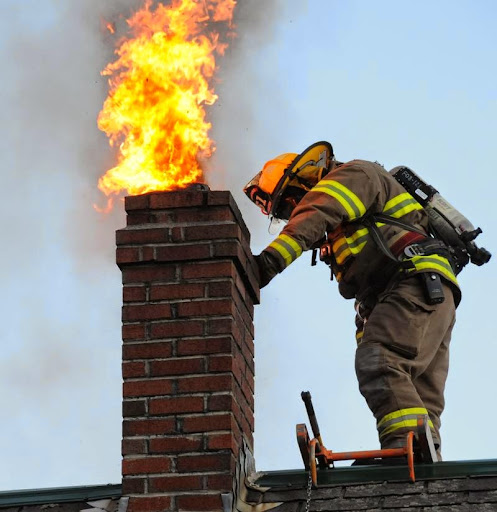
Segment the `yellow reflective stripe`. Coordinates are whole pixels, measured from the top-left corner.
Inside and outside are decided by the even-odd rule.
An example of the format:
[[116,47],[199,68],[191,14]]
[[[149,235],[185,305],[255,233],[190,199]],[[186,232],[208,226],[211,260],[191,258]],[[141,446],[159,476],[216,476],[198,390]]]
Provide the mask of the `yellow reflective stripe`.
[[349,237],[345,238],[348,244],[351,252],[356,255],[360,253],[366,244],[369,231],[366,227],[358,230]]
[[408,193],[403,193],[388,201],[385,206],[382,213],[395,218],[399,218],[415,210],[420,210],[423,208],[421,204]]
[[341,238],[336,239],[333,243],[332,247],[333,253],[337,253],[341,250],[348,248],[347,239],[343,236],[339,237]]
[[322,192],[335,198],[340,203],[347,213],[350,220],[353,220],[361,217],[365,214],[366,210],[365,206],[356,194],[340,183],[334,180],[322,180],[311,190],[314,192]]
[[356,231],[350,236],[346,238],[347,242],[349,246],[353,246],[356,241],[360,238],[368,234],[369,232],[368,228],[364,228]]
[[286,246],[281,245],[278,239],[275,239],[268,247],[272,248],[277,251],[284,260],[285,264],[285,267],[289,265],[293,260],[292,261],[292,256],[285,247]]
[[392,214],[391,216],[395,218],[399,218],[413,211],[422,209],[422,206],[418,203],[416,201],[415,205],[414,203],[408,204],[401,209]]
[[349,247],[345,241],[339,248],[339,250],[333,250],[333,252],[335,259],[336,263],[339,265],[343,264],[344,262],[352,253]]
[[388,414],[385,416],[378,422],[377,427],[378,429],[385,423],[391,420],[404,416],[412,415],[417,414],[415,415],[420,415],[429,414],[426,408],[416,407],[418,408],[410,408],[398,410]]
[[298,257],[302,254],[303,250],[301,246],[291,237],[290,236],[285,234],[281,234],[279,237],[282,241],[286,242],[295,252],[297,257]]
[[334,242],[332,247],[336,262],[340,265],[346,260],[346,258],[352,254],[355,255],[359,254],[367,243],[367,239],[369,232],[368,228],[364,228],[356,231],[349,237],[341,237]]
[[[417,427],[417,419],[411,419],[409,420],[405,420],[395,423],[388,427],[383,430],[379,435],[380,439],[381,439],[390,433],[401,428],[410,428]],[[428,423],[431,428],[435,428],[431,420],[430,419]]]
[[400,203],[406,200],[407,199],[413,199],[411,195],[409,193],[405,192],[394,197],[388,201],[386,203],[383,210],[383,213],[387,213],[389,210],[393,210]]
[[289,265],[302,254],[302,248],[294,239],[287,235],[282,234],[274,240],[269,246],[271,248],[278,252],[285,262],[285,267]]
[[435,254],[427,256],[415,256],[409,259],[413,262],[415,269],[410,270],[409,272],[415,271],[428,270],[432,270],[441,273],[445,277],[458,286],[458,282],[452,268],[447,259],[438,255]]
[[364,331],[363,330],[356,333],[356,341],[358,345],[362,342],[362,339],[364,335]]

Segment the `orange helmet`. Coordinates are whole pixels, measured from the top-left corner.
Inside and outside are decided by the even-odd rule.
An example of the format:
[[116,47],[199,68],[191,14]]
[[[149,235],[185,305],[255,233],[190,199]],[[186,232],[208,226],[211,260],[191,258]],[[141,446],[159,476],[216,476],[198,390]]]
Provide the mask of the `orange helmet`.
[[282,208],[282,199],[289,186],[299,197],[299,201],[328,171],[329,164],[333,157],[333,147],[327,142],[318,142],[308,147],[302,154],[288,153],[280,155],[266,163],[261,171],[244,187],[244,191],[251,201],[261,208],[263,214],[282,219],[288,219],[290,212],[287,208]]

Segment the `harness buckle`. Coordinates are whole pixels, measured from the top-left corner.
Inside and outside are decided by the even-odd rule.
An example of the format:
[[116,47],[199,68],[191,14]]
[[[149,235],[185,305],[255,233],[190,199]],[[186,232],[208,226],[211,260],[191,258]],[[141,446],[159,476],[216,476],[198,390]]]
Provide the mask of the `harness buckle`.
[[423,247],[417,244],[411,244],[404,248],[404,255],[409,258],[413,258],[415,256],[420,256],[425,254]]

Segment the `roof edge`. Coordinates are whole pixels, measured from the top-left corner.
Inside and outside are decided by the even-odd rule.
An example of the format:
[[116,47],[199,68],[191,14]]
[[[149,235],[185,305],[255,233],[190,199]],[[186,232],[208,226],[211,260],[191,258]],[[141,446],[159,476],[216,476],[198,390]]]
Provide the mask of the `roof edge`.
[[12,491],[0,491],[0,508],[17,506],[47,504],[52,503],[83,502],[109,498],[118,498],[122,496],[122,484],[107,484],[105,485],[79,486],[36,489],[27,489]]
[[[361,483],[410,481],[409,471],[407,466],[380,465],[335,467],[331,469],[318,469],[318,486],[340,484],[338,485]],[[465,477],[492,476],[497,476],[497,459],[483,460],[452,461],[429,464],[415,464],[415,472],[416,480],[426,480]],[[305,487],[308,482],[308,472],[303,470],[289,470],[262,472],[254,483],[256,487],[283,488],[288,489],[292,487]]]

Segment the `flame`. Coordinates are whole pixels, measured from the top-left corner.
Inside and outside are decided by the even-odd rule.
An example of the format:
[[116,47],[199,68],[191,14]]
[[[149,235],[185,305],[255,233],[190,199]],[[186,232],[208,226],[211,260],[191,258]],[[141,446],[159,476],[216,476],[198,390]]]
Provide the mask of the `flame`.
[[[208,133],[212,125],[206,120],[205,106],[213,104],[218,98],[210,84],[216,70],[215,54],[222,55],[227,47],[226,40],[234,35],[232,21],[236,0],[174,0],[167,6],[160,3],[153,9],[151,0],[146,0],[142,8],[127,21],[131,35],[122,40],[116,51],[117,59],[107,65],[101,74],[109,77],[109,94],[98,117],[98,127],[108,135],[110,146],[118,148],[117,165],[109,170],[99,179],[98,186],[107,196],[125,191],[131,195],[160,190],[168,190],[184,187],[191,183],[204,181],[200,162],[211,156],[216,148]],[[106,208],[111,208],[111,201]]]

